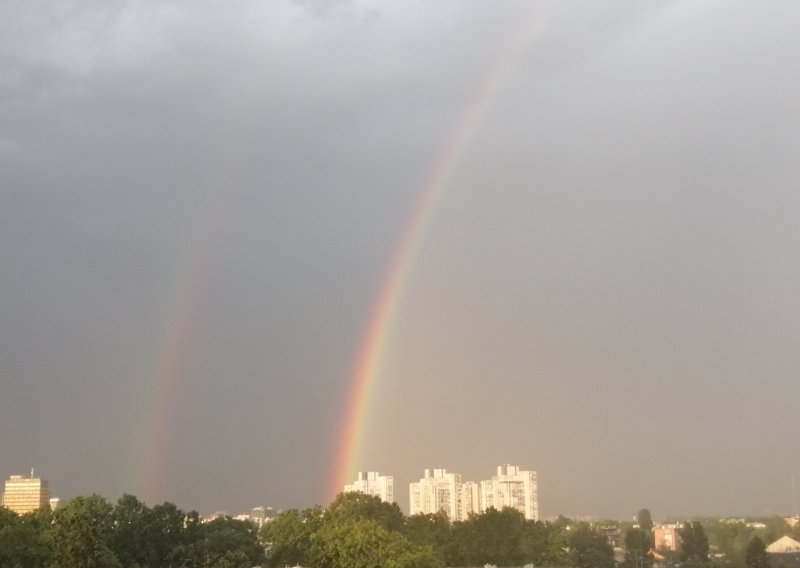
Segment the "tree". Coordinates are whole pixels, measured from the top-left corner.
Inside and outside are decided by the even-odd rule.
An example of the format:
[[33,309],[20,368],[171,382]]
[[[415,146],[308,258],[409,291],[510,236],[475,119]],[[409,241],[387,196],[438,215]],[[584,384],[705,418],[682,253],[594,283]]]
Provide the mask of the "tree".
[[591,529],[587,523],[581,523],[572,528],[569,540],[571,563],[575,568],[614,568],[615,564],[613,549],[604,536]]
[[555,525],[565,529],[570,526],[574,524],[574,521],[570,519],[562,514],[559,514],[554,522]]
[[756,533],[756,529],[748,526],[743,520],[738,522],[714,520],[706,520],[704,524],[704,529],[708,539],[710,548],[717,551],[724,556],[727,564],[732,568],[745,568],[745,551],[752,538]]
[[772,542],[791,532],[791,528],[783,518],[778,516],[775,516],[764,519],[766,525],[766,529],[764,533],[764,538],[765,542]]
[[260,565],[264,562],[265,551],[258,541],[258,530],[256,526],[248,521],[238,520],[228,517],[215,519],[203,525],[203,532],[204,564],[212,568],[247,568]]
[[624,544],[625,542],[625,561],[627,566],[633,568],[649,568],[652,564],[652,558],[649,554],[652,548],[652,535],[641,528],[637,529],[632,528],[625,533]]
[[147,565],[147,541],[145,533],[144,518],[147,507],[133,495],[125,494],[118,501],[112,512],[113,529],[110,546],[120,562],[124,567],[141,566]]
[[745,556],[745,564],[746,568],[769,568],[770,566],[769,559],[765,544],[758,536],[754,536],[750,541],[746,549]]
[[451,524],[447,515],[443,510],[435,514],[418,514],[406,517],[403,533],[410,542],[419,546],[429,546],[443,559],[447,557],[448,551],[451,541]]
[[531,563],[537,566],[561,566],[567,564],[569,560],[566,550],[568,545],[566,530],[556,524],[540,521],[527,521],[522,539],[521,548],[523,558],[525,563]]
[[476,515],[471,515],[469,519],[465,521],[456,521],[451,524],[450,541],[446,549],[445,560],[447,566],[475,566],[478,562],[474,558],[476,554],[474,545],[475,541],[475,520]]
[[54,568],[119,568],[121,564],[109,545],[113,528],[112,505],[99,495],[93,495],[86,497],[75,497],[56,510],[52,530]]
[[288,510],[281,513],[271,521],[263,526],[260,537],[267,547],[267,565],[273,567],[303,565],[312,565],[312,537],[317,527],[313,520],[321,516],[317,513],[307,510],[302,513],[297,510]]
[[639,510],[637,514],[637,522],[640,529],[648,533],[652,532],[653,528],[653,523],[650,511],[644,507],[643,509]]
[[345,492],[338,495],[328,507],[328,515],[330,519],[336,522],[368,519],[376,522],[388,530],[393,531],[402,531],[405,523],[405,518],[397,503],[388,503],[376,496],[366,494],[362,492]]
[[0,566],[6,566],[20,568],[43,568],[49,564],[51,553],[49,542],[49,533],[52,517],[49,507],[45,507],[21,516],[0,506]]
[[319,542],[319,555],[314,566],[325,568],[347,567],[352,568],[444,568],[444,563],[433,551],[431,547],[422,547],[414,545],[399,532],[388,530],[375,520],[367,519],[356,519],[337,522],[327,522],[314,537]]
[[476,552],[475,559],[479,565],[488,564],[494,564],[500,566],[522,565],[522,540],[525,523],[524,515],[516,509],[510,508],[505,508],[500,511],[490,507],[484,514],[474,517],[474,545]]
[[149,568],[166,568],[173,565],[179,559],[175,556],[183,539],[186,514],[172,503],[166,502],[145,510],[142,519],[143,530],[146,546],[146,560],[145,565]]
[[684,524],[684,526],[679,532],[681,543],[681,552],[680,557],[682,562],[703,564],[708,563],[709,543],[702,525],[699,521],[692,521]]
[[207,530],[204,523],[196,511],[190,511],[184,516],[183,529],[178,543],[172,551],[171,556],[175,566],[188,567],[197,567],[204,566],[207,560],[205,535]]

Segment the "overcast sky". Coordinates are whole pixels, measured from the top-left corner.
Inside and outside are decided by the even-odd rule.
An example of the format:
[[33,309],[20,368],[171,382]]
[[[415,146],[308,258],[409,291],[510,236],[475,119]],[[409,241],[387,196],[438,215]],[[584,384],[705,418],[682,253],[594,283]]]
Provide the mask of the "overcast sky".
[[428,467],[443,467],[479,481],[504,462],[539,471],[541,513],[627,518],[647,506],[657,520],[669,515],[797,513],[791,479],[800,473],[797,439],[800,393],[800,72],[800,5],[793,1],[547,2],[457,0],[378,2],[356,0],[1,2],[0,37],[0,476],[37,469],[61,498],[97,492],[115,501],[124,492],[202,512],[326,504],[347,390],[378,289],[432,168],[480,92],[486,95],[426,229],[407,278],[376,385],[361,468],[394,474],[399,504],[407,510],[408,486]]

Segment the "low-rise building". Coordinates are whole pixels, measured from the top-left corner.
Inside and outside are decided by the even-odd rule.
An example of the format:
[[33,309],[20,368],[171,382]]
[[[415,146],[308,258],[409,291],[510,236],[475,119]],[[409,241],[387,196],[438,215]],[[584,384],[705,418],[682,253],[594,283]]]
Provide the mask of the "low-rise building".
[[682,528],[682,524],[661,524],[654,527],[653,533],[654,537],[654,549],[658,551],[677,551],[680,546],[680,537],[679,532]]

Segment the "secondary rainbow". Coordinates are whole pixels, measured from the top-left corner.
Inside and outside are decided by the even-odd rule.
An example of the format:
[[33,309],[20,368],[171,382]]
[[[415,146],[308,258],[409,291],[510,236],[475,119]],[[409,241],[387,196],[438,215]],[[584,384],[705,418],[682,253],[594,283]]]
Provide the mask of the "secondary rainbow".
[[418,197],[383,278],[359,351],[347,392],[343,419],[337,440],[334,470],[329,491],[331,497],[339,493],[363,465],[361,456],[369,413],[371,396],[380,374],[382,361],[391,329],[406,282],[411,272],[416,255],[422,243],[426,227],[450,185],[450,180],[464,149],[470,142],[502,80],[521,54],[535,30],[536,19],[532,12],[515,33],[508,38],[476,90],[464,105],[442,148],[420,187]]
[[[197,317],[200,312],[213,261],[213,251],[226,210],[228,195],[222,182],[202,192],[198,205],[198,212],[193,218],[193,224],[187,234],[185,245],[188,250],[174,275],[172,293],[161,327],[153,369],[149,374],[151,378],[147,398],[151,403],[145,407],[143,439],[140,440],[140,459],[135,479],[136,495],[147,502],[156,503],[165,498],[165,481],[169,476],[170,454],[174,449],[175,424],[178,419],[179,403],[190,367],[193,332]],[[225,167],[227,162],[220,160],[221,176],[230,169]]]

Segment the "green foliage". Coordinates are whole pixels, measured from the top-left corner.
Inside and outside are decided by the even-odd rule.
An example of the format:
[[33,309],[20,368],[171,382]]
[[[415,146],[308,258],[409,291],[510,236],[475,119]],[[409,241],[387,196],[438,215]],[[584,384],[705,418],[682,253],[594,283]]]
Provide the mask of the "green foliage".
[[258,532],[252,523],[226,518],[203,522],[195,511],[185,513],[169,502],[150,507],[131,495],[123,495],[114,506],[99,495],[74,498],[52,515],[48,508],[22,517],[0,507],[0,568],[248,568],[264,565],[276,568],[289,565],[313,566],[317,568],[442,568],[446,566],[495,564],[499,566],[516,566],[532,563],[538,566],[568,566],[574,559],[581,568],[613,568],[607,561],[612,555],[604,538],[588,529],[585,535],[572,524],[569,531],[555,523],[526,521],[516,509],[492,510],[452,524],[444,513],[405,518],[398,506],[364,494],[339,495],[329,506],[283,512]]
[[0,566],[6,566],[18,568],[44,568],[49,564],[51,553],[49,541],[50,536],[49,532],[52,516],[48,507],[20,516],[0,506]]
[[640,529],[648,533],[653,530],[653,523],[650,511],[645,508],[638,511],[637,516],[637,522]]
[[653,547],[653,538],[651,533],[642,529],[632,529],[628,530],[625,534],[624,542],[625,546],[625,563],[628,568],[649,568],[652,564],[652,558],[649,554]]
[[604,535],[595,531],[585,522],[572,527],[568,540],[570,549],[570,564],[576,568],[615,568],[614,551]]
[[552,523],[537,521],[527,521],[521,545],[523,557],[526,563],[531,563],[537,566],[564,566],[569,563],[568,544],[567,532],[561,527]]
[[302,565],[307,566],[312,564],[312,537],[317,527],[313,520],[321,516],[307,510],[302,513],[296,510],[289,510],[281,513],[262,528],[261,538],[267,547],[267,565],[273,567]]
[[516,509],[505,509],[501,512],[490,508],[485,514],[471,516],[467,521],[453,523],[451,541],[445,559],[449,566],[459,565],[466,566],[493,564],[500,566],[519,565],[523,564],[526,524],[521,514]]
[[557,526],[566,529],[566,528],[575,524],[574,521],[563,515],[559,514],[554,523]]
[[110,541],[110,546],[123,566],[149,566],[148,559],[148,545],[144,519],[147,509],[145,505],[134,496],[125,494],[118,501],[112,513],[112,520],[114,528]]
[[359,492],[340,493],[330,505],[328,509],[328,514],[332,522],[338,523],[365,519],[374,521],[389,531],[402,531],[405,523],[405,518],[397,503],[385,503],[379,497]]
[[522,544],[525,525],[524,515],[515,509],[505,508],[501,511],[492,508],[481,515],[474,516],[471,520],[474,524],[474,536],[472,544],[474,552],[473,557],[477,564],[494,564],[500,566],[523,565],[522,550]]
[[148,548],[147,562],[143,564],[149,568],[166,568],[173,565],[175,559],[174,554],[177,548],[181,544],[186,514],[171,503],[163,503],[145,511],[143,516],[144,534]]
[[109,546],[113,528],[112,505],[99,495],[93,495],[86,497],[75,497],[55,512],[52,533],[54,568],[117,568],[121,566],[119,560]]
[[764,532],[763,541],[767,543],[771,543],[786,535],[790,534],[791,528],[785,520],[782,517],[774,516],[764,520],[766,527]]
[[169,502],[149,508],[132,495],[123,495],[114,507],[99,495],[73,498],[52,515],[48,507],[21,517],[0,507],[0,568],[249,568],[264,564],[264,549],[259,542],[256,526],[248,522],[225,518],[203,523],[196,512],[185,513]]
[[514,509],[490,510],[483,514],[471,516],[467,521],[451,523],[445,513],[418,515],[406,518],[395,504],[389,505],[371,496],[355,493],[339,495],[326,510],[317,508],[300,512],[295,510],[285,511],[262,529],[261,537],[268,550],[267,565],[276,568],[289,565],[315,566],[321,568],[359,567],[420,568],[440,568],[444,566],[477,566],[491,563],[500,566],[517,566],[529,563],[552,566],[568,565],[566,530],[552,523],[526,521],[521,513]]
[[753,537],[759,532],[763,532],[748,526],[744,521],[739,522],[712,520],[704,521],[704,527],[711,549],[724,557],[728,565],[732,568],[745,568],[745,549]]
[[703,525],[698,521],[692,521],[684,524],[684,527],[678,532],[681,540],[681,553],[680,557],[685,566],[697,564],[704,564],[708,562],[709,558],[709,542],[704,530]]
[[447,557],[451,541],[451,524],[445,512],[441,511],[436,514],[417,514],[406,518],[403,533],[410,542],[419,546],[430,546],[442,559]]
[[375,520],[362,518],[328,522],[314,537],[319,545],[315,566],[322,568],[373,568],[377,567],[398,568],[444,568],[444,564],[431,548],[415,545],[399,532],[387,529]]
[[203,565],[207,565],[212,568],[248,568],[262,564],[264,560],[264,550],[258,543],[256,526],[249,522],[226,517],[213,520],[202,525],[204,561]]
[[769,559],[764,542],[758,537],[754,536],[747,546],[745,553],[745,564],[746,568],[770,568]]

